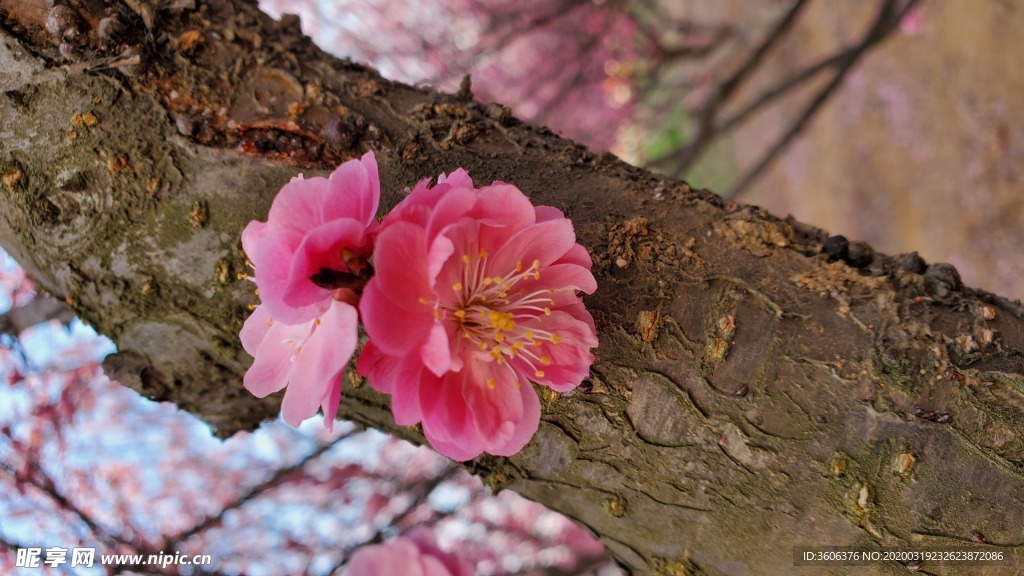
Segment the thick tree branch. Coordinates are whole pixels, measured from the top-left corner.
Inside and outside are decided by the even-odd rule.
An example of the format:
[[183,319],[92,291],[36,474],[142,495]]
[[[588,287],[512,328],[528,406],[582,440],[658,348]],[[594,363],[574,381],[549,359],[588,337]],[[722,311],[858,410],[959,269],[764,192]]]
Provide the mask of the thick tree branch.
[[[237,238],[249,219],[263,219],[274,193],[297,172],[326,173],[340,160],[376,150],[389,208],[411,183],[463,165],[480,183],[498,179],[518,184],[537,203],[563,208],[594,259],[599,290],[587,299],[601,337],[596,362],[585,385],[571,395],[544,394],[541,429],[524,451],[510,458],[482,457],[466,465],[493,488],[510,488],[571,516],[593,530],[631,573],[787,574],[793,572],[793,545],[944,547],[1017,551],[1024,508],[1024,313],[1019,304],[963,287],[952,267],[875,253],[861,244],[821,254],[827,233],[648,173],[516,121],[499,108],[386,81],[373,71],[320,53],[293,25],[277,25],[243,0],[209,0],[192,9],[113,2],[100,14],[83,2],[68,28],[46,23],[50,10],[42,0],[0,0],[0,173],[18,175],[0,197],[0,241],[45,289],[68,302],[87,321],[115,340],[120,351],[105,367],[145,396],[177,403],[227,435],[277,415],[278,401],[253,399],[240,384],[249,360],[236,337],[254,299],[249,283],[235,280],[245,265]],[[351,373],[346,375],[342,416],[422,443],[420,432],[394,426],[386,401]],[[97,29],[105,16],[122,20],[124,32],[106,39]],[[879,564],[856,568],[859,574],[888,574],[902,566]],[[140,63],[112,68],[91,63],[135,55]],[[1024,555],[1015,555],[1006,571],[1024,570]]]

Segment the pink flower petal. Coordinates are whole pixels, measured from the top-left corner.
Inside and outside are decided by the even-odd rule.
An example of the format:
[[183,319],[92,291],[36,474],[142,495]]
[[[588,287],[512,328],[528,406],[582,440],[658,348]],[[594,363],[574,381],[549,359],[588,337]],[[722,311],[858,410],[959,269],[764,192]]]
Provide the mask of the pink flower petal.
[[451,350],[447,333],[444,325],[438,322],[432,326],[426,342],[420,350],[420,356],[425,366],[435,375],[440,376],[447,372],[450,368],[452,363]]
[[245,322],[240,332],[240,339],[244,350],[251,355],[255,354],[271,327],[271,318],[265,307],[257,305]]
[[[297,427],[302,421],[315,415],[318,407],[334,393],[333,388],[341,386],[340,375],[355,349],[357,338],[356,324],[357,316],[356,310],[347,304],[335,301],[320,319],[320,323],[295,355],[289,377],[289,383],[282,406],[282,414],[285,422]],[[328,416],[333,419],[334,413]]]
[[[290,359],[297,341],[304,337],[308,330],[308,323],[300,325],[290,325],[280,322],[275,322],[269,328],[259,346],[253,354],[255,361],[247,371],[243,379],[244,386],[254,395],[261,398],[280,390],[287,384],[290,367]],[[253,319],[251,315],[247,323]]]
[[492,270],[501,271],[515,269],[517,262],[522,262],[524,266],[529,266],[535,259],[542,266],[547,266],[566,254],[576,242],[571,222],[567,220],[551,220],[528,226],[514,235],[499,249],[491,263]]
[[307,179],[300,174],[284,185],[272,203],[268,216],[268,224],[300,235],[305,233],[310,227],[318,225],[323,222],[321,218],[321,208],[330,194],[330,183],[326,178],[316,177]]
[[522,414],[520,419],[513,428],[512,434],[501,444],[489,446],[487,452],[500,456],[511,456],[521,451],[534,435],[538,429],[541,409],[539,399],[532,386],[526,383],[519,390],[521,396]]
[[383,231],[377,239],[376,273],[365,289],[360,304],[360,308],[366,329],[370,337],[383,352],[390,355],[402,356],[421,346],[427,339],[434,325],[435,318],[432,303],[434,294],[427,276],[427,259],[425,234],[422,228],[408,223],[400,222]]
[[374,219],[378,209],[380,190],[377,163],[373,152],[367,152],[360,160],[346,162],[339,166],[329,177],[329,196],[337,201],[327,201],[322,204],[320,217],[322,222],[345,218],[351,218],[365,226],[370,224]]

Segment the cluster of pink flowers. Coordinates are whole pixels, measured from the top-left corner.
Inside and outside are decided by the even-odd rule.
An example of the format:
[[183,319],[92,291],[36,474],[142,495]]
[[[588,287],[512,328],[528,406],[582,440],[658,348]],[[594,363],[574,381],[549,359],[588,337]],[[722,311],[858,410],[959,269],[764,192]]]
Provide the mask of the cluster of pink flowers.
[[572,223],[556,208],[533,205],[517,187],[499,182],[478,189],[463,169],[439,177],[436,186],[424,180],[378,224],[374,218],[380,197],[376,159],[370,154],[340,166],[329,178],[293,179],[275,199],[266,223],[252,222],[243,233],[243,245],[252,262],[261,301],[241,332],[243,347],[257,359],[245,377],[245,387],[260,397],[287,387],[282,408],[284,419],[294,426],[321,408],[330,424],[340,401],[341,374],[356,348],[360,316],[368,336],[357,367],[375,389],[390,394],[396,424],[422,424],[426,438],[438,452],[456,460],[468,460],[484,452],[506,456],[519,452],[539,426],[540,404],[531,382],[564,392],[574,389],[587,376],[598,341],[593,321],[579,295],[596,290],[589,254],[575,239]]

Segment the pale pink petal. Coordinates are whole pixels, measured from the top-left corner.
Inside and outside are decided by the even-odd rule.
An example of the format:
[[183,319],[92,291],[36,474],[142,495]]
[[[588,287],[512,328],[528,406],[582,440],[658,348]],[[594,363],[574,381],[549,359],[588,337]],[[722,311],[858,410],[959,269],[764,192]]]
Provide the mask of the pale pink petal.
[[324,425],[328,432],[333,432],[334,423],[337,417],[337,413],[340,405],[341,391],[342,385],[332,387],[328,395],[320,405],[324,415]]
[[264,306],[256,306],[245,322],[240,332],[240,339],[244,350],[251,355],[255,354],[271,326],[271,317]]
[[330,191],[328,200],[323,203],[321,209],[321,222],[342,218],[351,218],[366,226],[375,218],[378,207],[380,194],[378,168],[374,154],[368,151],[360,160],[346,162],[339,166],[329,177]]
[[284,185],[272,203],[268,216],[268,224],[296,233],[303,234],[312,227],[322,223],[321,214],[321,208],[330,194],[330,182],[325,178],[321,177],[305,178],[300,174]]
[[[282,404],[282,415],[286,423],[297,427],[302,421],[311,417],[316,413],[318,407],[334,394],[333,387],[341,387],[340,376],[355,350],[357,338],[357,314],[354,308],[344,303],[335,301],[320,319],[320,323],[295,355],[284,400]],[[334,413],[328,416],[333,419]]]
[[261,398],[280,390],[287,384],[289,371],[291,366],[290,359],[296,345],[295,341],[303,337],[308,331],[309,323],[298,325],[290,325],[280,322],[273,322],[254,354],[255,361],[247,371],[243,379],[244,386],[254,395]]
[[444,325],[437,321],[431,329],[427,340],[420,350],[420,355],[423,362],[426,367],[437,376],[441,376],[449,370],[452,364],[451,351],[448,335]]
[[[289,282],[290,264],[296,248],[301,242],[302,238],[294,232],[278,228],[272,228],[268,226],[262,234],[257,245],[246,251],[255,268],[253,278],[260,292],[260,299],[263,304],[271,304],[272,309],[268,308],[272,317],[284,307],[283,300],[287,292]],[[310,310],[300,316],[293,313],[291,322],[310,320],[318,314],[320,310]]]

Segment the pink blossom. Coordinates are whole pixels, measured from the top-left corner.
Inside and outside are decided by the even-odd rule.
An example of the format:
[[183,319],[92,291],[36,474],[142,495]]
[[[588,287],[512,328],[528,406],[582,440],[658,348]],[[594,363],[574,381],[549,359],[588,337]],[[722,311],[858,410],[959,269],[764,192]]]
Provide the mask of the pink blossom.
[[428,531],[424,529],[416,529],[408,535],[383,544],[365,546],[356,551],[351,558],[344,576],[473,576],[474,572],[473,568],[469,563],[439,549]]
[[327,179],[295,177],[284,186],[271,205],[267,223],[252,221],[242,234],[243,246],[255,269],[254,278],[262,303],[246,321],[240,335],[244,349],[256,359],[244,378],[244,386],[259,398],[288,387],[282,403],[282,418],[294,427],[323,408],[326,427],[331,428],[340,401],[341,375],[357,344],[358,296],[350,288],[325,288],[313,281],[314,275],[332,273],[356,280],[363,279],[368,268],[367,260],[372,251],[372,234],[377,225],[374,219],[379,200],[379,184],[376,160],[371,152],[359,159],[343,163]]
[[596,287],[587,250],[576,243],[572,223],[557,209],[545,206],[534,207],[517,187],[499,182],[477,189],[462,168],[430,188],[424,180],[383,220],[374,252],[375,275],[365,289],[360,309],[370,341],[360,357],[359,368],[375,389],[392,395],[392,409],[399,426],[422,422],[425,436],[437,451],[456,460],[467,460],[484,452],[506,456],[519,452],[539,426],[540,404],[530,381],[564,392],[574,389],[587,375],[594,358],[589,350],[598,344],[594,324],[577,292],[593,293]]
[[275,320],[293,323],[311,320],[325,312],[332,304],[332,290],[318,285],[311,280],[314,275],[326,270],[358,275],[364,270],[366,262],[372,252],[372,233],[376,226],[375,216],[379,202],[379,181],[377,165],[373,153],[367,153],[361,159],[345,162],[327,178],[317,177],[306,179],[300,174],[287,183],[274,199],[266,222],[253,221],[243,230],[242,241],[245,251],[255,268],[255,281],[260,293],[261,301]]

